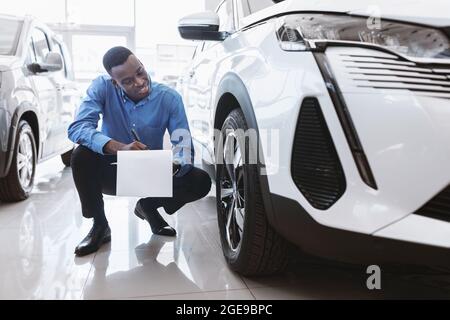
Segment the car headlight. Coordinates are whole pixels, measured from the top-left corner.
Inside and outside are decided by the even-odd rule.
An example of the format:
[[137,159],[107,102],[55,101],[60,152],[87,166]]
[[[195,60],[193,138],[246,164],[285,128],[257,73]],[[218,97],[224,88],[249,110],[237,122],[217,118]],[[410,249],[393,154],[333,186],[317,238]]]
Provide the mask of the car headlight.
[[398,22],[383,20],[375,20],[368,18],[334,14],[295,14],[278,18],[277,35],[282,49],[288,51],[299,51],[314,48],[314,43],[318,41],[349,42],[362,43],[380,46],[404,56],[417,58],[450,59],[450,44],[449,39],[445,33],[438,29]]

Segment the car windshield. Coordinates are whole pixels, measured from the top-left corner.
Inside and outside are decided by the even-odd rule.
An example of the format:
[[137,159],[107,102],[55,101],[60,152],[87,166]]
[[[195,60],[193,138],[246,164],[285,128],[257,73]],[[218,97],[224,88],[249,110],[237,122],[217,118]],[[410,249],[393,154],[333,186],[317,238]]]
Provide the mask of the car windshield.
[[15,54],[19,36],[20,36],[20,32],[23,22],[20,20],[4,18],[0,18],[0,55],[13,55]]

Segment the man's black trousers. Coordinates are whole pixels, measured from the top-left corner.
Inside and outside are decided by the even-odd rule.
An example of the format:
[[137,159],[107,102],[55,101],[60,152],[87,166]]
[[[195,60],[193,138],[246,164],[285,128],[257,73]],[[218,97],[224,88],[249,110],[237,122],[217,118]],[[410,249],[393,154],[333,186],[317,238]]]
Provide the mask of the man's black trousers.
[[[105,215],[104,210],[103,194],[112,195],[116,195],[116,188],[117,166],[111,164],[117,162],[117,156],[98,154],[83,146],[79,146],[73,151],[71,162],[73,177],[81,202],[83,216],[87,218],[95,218],[104,219]],[[204,171],[195,167],[182,177],[173,177],[173,198],[147,198],[140,200],[145,210],[151,210],[163,207],[168,214],[173,214],[187,203],[195,201],[204,197],[209,193],[211,186],[211,181],[209,175]]]

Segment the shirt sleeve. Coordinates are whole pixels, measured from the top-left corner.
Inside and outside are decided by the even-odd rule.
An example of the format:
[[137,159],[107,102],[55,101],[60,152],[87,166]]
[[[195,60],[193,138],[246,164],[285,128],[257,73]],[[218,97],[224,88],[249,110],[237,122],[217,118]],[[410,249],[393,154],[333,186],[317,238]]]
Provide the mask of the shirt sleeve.
[[171,109],[168,128],[172,145],[173,147],[174,161],[178,161],[181,165],[181,168],[176,177],[181,177],[188,173],[193,168],[194,154],[194,150],[190,131],[182,99],[178,93],[174,92],[170,108]]
[[99,120],[103,110],[106,100],[106,95],[107,85],[106,80],[101,77],[95,79],[87,91],[87,96],[82,101],[78,111],[74,122],[68,128],[68,138],[75,143],[82,145],[100,154],[104,154],[103,148],[111,139],[97,130]]

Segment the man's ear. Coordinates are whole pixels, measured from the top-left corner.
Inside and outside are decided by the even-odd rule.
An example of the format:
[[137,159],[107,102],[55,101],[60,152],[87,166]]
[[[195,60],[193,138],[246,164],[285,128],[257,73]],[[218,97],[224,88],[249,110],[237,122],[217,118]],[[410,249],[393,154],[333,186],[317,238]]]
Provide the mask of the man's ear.
[[116,87],[118,86],[118,84],[116,80],[112,79],[111,80],[112,84]]

